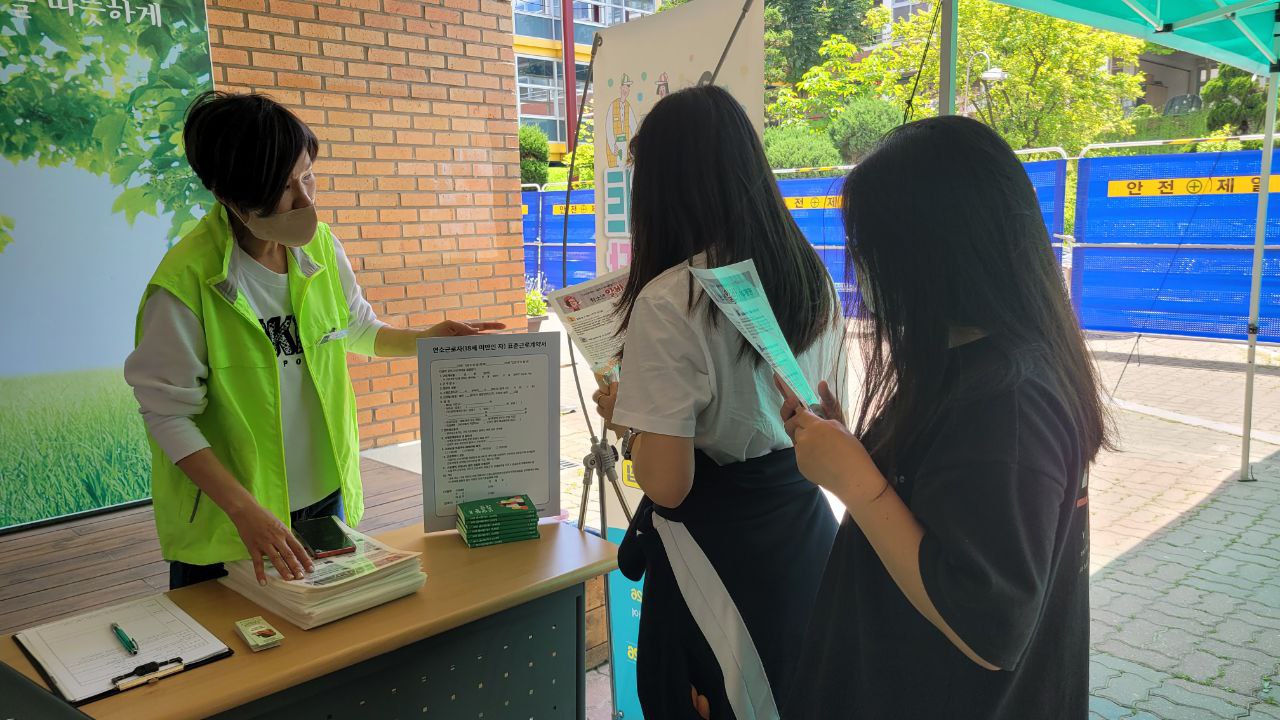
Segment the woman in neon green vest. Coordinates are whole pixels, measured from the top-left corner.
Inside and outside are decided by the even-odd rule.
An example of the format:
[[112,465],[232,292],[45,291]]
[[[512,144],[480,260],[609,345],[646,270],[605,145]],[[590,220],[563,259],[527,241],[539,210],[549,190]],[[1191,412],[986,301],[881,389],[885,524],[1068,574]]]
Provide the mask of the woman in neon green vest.
[[397,357],[414,356],[418,338],[470,334],[503,328],[503,324],[447,321],[423,331],[392,328],[378,320],[363,295],[340,243],[316,215],[314,162],[319,148],[317,138],[303,122],[282,106],[263,96],[209,92],[197,98],[188,111],[183,139],[191,168],[220,203],[162,259],[143,296],[137,320],[136,348],[126,363],[125,376],[134,389],[152,440],[154,517],[163,555],[171,564],[170,585],[174,588],[221,576],[224,562],[251,559],[263,584],[268,563],[287,580],[311,570],[311,560],[289,530],[291,522],[335,514],[355,526],[363,514],[356,405],[346,360],[347,353]]

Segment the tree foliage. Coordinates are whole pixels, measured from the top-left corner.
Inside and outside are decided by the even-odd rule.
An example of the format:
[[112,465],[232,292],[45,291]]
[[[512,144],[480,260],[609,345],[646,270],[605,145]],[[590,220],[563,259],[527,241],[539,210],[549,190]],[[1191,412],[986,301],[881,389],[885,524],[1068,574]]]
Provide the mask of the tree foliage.
[[0,253],[3,253],[5,247],[11,243],[13,239],[11,233],[15,226],[13,218],[9,216],[0,214]]
[[777,103],[778,93],[791,82],[791,73],[787,51],[794,39],[792,31],[786,28],[784,19],[779,8],[771,4],[764,7],[764,48],[765,64],[764,71],[766,107]]
[[827,38],[834,34],[842,35],[858,46],[869,47],[875,40],[876,30],[865,22],[866,15],[875,4],[870,0],[773,0],[783,20],[781,28],[791,34],[792,40],[785,48],[789,82],[798,81],[806,70],[821,62],[820,49]]
[[[108,179],[120,192],[112,207],[132,224],[139,214],[171,215],[170,242],[194,228],[198,210],[213,201],[182,156],[181,131],[186,108],[197,93],[212,86],[204,5],[197,0],[168,0],[162,4],[162,24],[157,26],[138,18],[129,23],[102,15],[102,26],[89,25],[84,18],[50,10],[45,3],[31,3],[29,20],[7,12],[0,15],[0,128],[0,153],[14,164],[33,159],[43,168],[69,164]],[[0,222],[0,244],[12,229],[11,219],[6,230]]]
[[767,113],[771,121],[777,124],[810,124],[819,129],[826,129],[831,119],[842,112],[855,99],[869,96],[874,90],[859,73],[858,47],[842,35],[833,35],[824,42],[819,50],[820,63],[808,69],[793,87],[782,88],[777,94],[775,102],[768,106]]
[[786,49],[785,53],[788,65],[792,72],[790,80],[795,81],[800,73],[819,62],[818,50],[824,38],[818,12],[819,3],[814,0],[774,0],[784,20],[784,28],[792,34],[792,42]]
[[1206,83],[1202,89],[1201,96],[1207,107],[1208,130],[1215,131],[1231,125],[1244,134],[1258,132],[1265,123],[1266,94],[1250,73],[1223,64],[1217,77]]
[[572,161],[575,177],[573,182],[590,183],[594,182],[595,153],[593,143],[581,143],[575,147],[574,151],[566,156],[563,161],[567,170]]
[[[980,51],[988,53],[993,64],[1009,73],[1006,80],[989,86],[977,77],[986,68],[981,58],[974,60],[970,88],[959,87],[956,109],[971,114],[995,128],[1015,148],[1061,146],[1073,152],[1104,134],[1129,131],[1121,102],[1141,96],[1141,76],[1107,71],[1107,67],[1135,66],[1145,42],[984,0],[960,0],[957,83],[964,86],[966,63]],[[891,41],[875,48],[863,59],[849,63],[849,76],[840,78],[830,71],[831,82],[814,82],[802,88],[804,97],[819,96],[828,107],[840,106],[839,99],[862,92],[876,92],[905,110],[918,68],[921,74],[917,96],[912,104],[913,119],[936,112],[939,82],[938,42],[931,43],[927,57],[920,61],[932,26],[931,13],[919,13],[891,25]],[[874,28],[888,23],[889,10],[882,7],[868,12],[867,23]],[[835,62],[847,62],[838,55]]]
[[541,185],[547,183],[549,149],[547,136],[539,127],[530,125],[522,125],[518,132],[521,175],[521,182],[525,184],[534,184]]
[[875,43],[879,30],[866,24],[866,14],[875,6],[881,4],[870,0],[827,0],[821,8],[823,23],[822,34],[824,38],[834,34],[843,35],[858,47],[869,47]]

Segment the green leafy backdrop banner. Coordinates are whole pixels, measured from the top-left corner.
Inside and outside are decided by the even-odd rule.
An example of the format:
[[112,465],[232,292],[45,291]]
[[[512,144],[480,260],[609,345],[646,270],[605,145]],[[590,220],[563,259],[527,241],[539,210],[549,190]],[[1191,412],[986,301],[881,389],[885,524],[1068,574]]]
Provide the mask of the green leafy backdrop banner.
[[143,425],[120,369],[131,348],[137,304],[152,270],[168,247],[192,228],[212,201],[186,163],[181,146],[182,117],[192,98],[212,86],[207,25],[203,0],[0,0],[0,155],[0,302],[6,310],[0,331],[0,529],[144,498],[149,494],[149,458]]

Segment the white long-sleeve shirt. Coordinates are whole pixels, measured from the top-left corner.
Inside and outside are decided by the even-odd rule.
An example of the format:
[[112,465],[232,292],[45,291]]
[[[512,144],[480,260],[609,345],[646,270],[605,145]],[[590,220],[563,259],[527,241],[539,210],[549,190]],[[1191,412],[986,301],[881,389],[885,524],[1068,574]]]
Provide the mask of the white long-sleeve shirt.
[[[209,366],[203,328],[194,313],[171,293],[160,288],[149,297],[143,310],[143,329],[140,343],[124,364],[125,380],[132,386],[148,430],[172,462],[177,462],[210,445],[192,418],[205,410]],[[228,270],[276,348],[280,363],[281,419],[284,436],[286,472],[292,510],[301,509],[325,497],[338,488],[337,472],[324,440],[326,431],[318,396],[303,355],[289,293],[288,275],[278,274],[258,263],[236,244]],[[349,309],[350,323],[345,341],[349,352],[373,356],[376,336],[383,325],[365,299],[340,242],[334,238],[336,265]]]

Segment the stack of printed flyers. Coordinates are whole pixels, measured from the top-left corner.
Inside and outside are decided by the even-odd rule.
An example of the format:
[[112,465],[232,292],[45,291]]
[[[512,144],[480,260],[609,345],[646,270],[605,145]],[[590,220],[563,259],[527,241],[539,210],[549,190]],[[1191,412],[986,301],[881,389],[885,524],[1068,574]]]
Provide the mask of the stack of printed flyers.
[[468,546],[473,548],[539,538],[537,508],[527,495],[514,496],[467,502],[458,504],[456,528]]
[[228,575],[219,581],[260,606],[277,614],[302,629],[310,629],[351,615],[413,593],[423,586],[427,578],[421,569],[420,553],[393,549],[338,522],[342,529],[355,544],[355,552],[315,560],[313,572],[301,580],[285,581],[268,563],[266,587],[258,585],[251,560],[227,564]]

